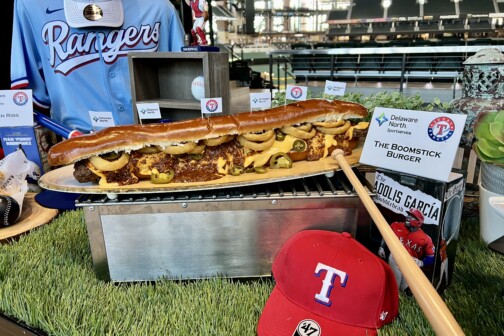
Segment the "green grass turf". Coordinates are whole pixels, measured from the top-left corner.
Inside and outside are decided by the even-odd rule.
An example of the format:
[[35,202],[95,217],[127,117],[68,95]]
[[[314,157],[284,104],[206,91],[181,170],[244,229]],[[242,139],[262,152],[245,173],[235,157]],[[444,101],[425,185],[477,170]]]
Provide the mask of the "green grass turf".
[[[18,321],[50,335],[240,335],[254,335],[260,314],[274,284],[272,279],[239,281],[217,278],[195,281],[173,281],[163,280],[153,283],[115,284],[96,280],[82,210],[63,213],[50,223],[22,237],[16,242],[0,246],[0,311]],[[478,219],[473,217],[464,219],[458,244],[453,282],[442,295],[449,308],[467,335],[504,335],[504,256],[491,252],[480,239]],[[434,335],[433,331],[413,297],[400,295],[400,317],[380,330],[380,335]]]

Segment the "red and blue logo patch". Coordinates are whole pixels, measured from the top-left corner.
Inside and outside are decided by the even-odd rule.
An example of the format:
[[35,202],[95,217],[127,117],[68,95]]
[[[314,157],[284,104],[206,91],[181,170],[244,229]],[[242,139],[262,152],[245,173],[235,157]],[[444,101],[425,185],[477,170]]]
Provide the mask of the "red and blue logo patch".
[[445,117],[438,117],[431,122],[428,127],[428,134],[431,139],[437,142],[442,142],[448,140],[453,134],[455,130],[455,124],[451,118]]

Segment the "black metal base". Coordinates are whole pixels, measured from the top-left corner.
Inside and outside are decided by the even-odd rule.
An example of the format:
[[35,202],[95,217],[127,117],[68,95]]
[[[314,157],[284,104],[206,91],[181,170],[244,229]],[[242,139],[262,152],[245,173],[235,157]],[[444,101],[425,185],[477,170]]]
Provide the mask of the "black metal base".
[[489,248],[494,251],[501,254],[504,254],[504,236],[501,237],[494,241],[489,244],[488,245]]

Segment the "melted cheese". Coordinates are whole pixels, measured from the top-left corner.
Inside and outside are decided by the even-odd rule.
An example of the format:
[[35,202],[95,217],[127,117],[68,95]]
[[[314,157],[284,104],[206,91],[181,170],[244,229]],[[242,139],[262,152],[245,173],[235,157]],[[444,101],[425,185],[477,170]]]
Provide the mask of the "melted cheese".
[[228,173],[228,170],[226,165],[227,163],[226,159],[222,158],[224,157],[219,157],[217,161],[217,169],[218,173],[223,174],[225,174],[224,175]]
[[110,183],[107,182],[105,174],[104,174],[99,170],[98,170],[93,166],[90,164],[88,164],[88,168],[95,174],[100,177],[99,184],[100,186],[105,187],[117,186],[120,185],[116,182]]
[[277,153],[281,152],[285,153],[289,152],[292,148],[294,142],[299,139],[289,135],[286,135],[284,141],[275,141],[271,147],[263,152],[252,155],[245,158],[244,167],[249,167],[253,163],[253,167],[260,167],[266,165],[270,159],[271,156]]
[[321,159],[325,158],[329,155],[328,151],[330,147],[335,146],[337,145],[337,141],[338,140],[334,139],[334,136],[329,134],[325,134],[324,143],[324,153]]
[[358,124],[349,128],[346,133],[346,137],[348,140],[352,140],[353,138],[353,133],[354,129],[363,130],[363,129],[367,129],[369,126],[369,122],[359,122]]

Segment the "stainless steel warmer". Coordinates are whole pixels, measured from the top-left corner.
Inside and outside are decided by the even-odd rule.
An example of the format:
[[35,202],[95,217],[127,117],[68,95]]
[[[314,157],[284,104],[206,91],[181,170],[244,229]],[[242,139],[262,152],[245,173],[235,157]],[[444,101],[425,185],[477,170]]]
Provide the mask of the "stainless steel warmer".
[[[339,171],[330,176],[324,175],[268,184],[226,189],[156,194],[119,194],[115,200],[103,195],[81,195],[76,204],[84,209],[94,265],[98,278],[117,282],[150,281],[164,277],[172,279],[194,279],[218,276],[241,278],[269,276],[273,259],[281,246],[295,232],[307,229],[320,229],[350,233],[358,239],[367,239],[371,222],[368,213],[343,173]],[[373,189],[361,174],[355,170],[368,190]]]

